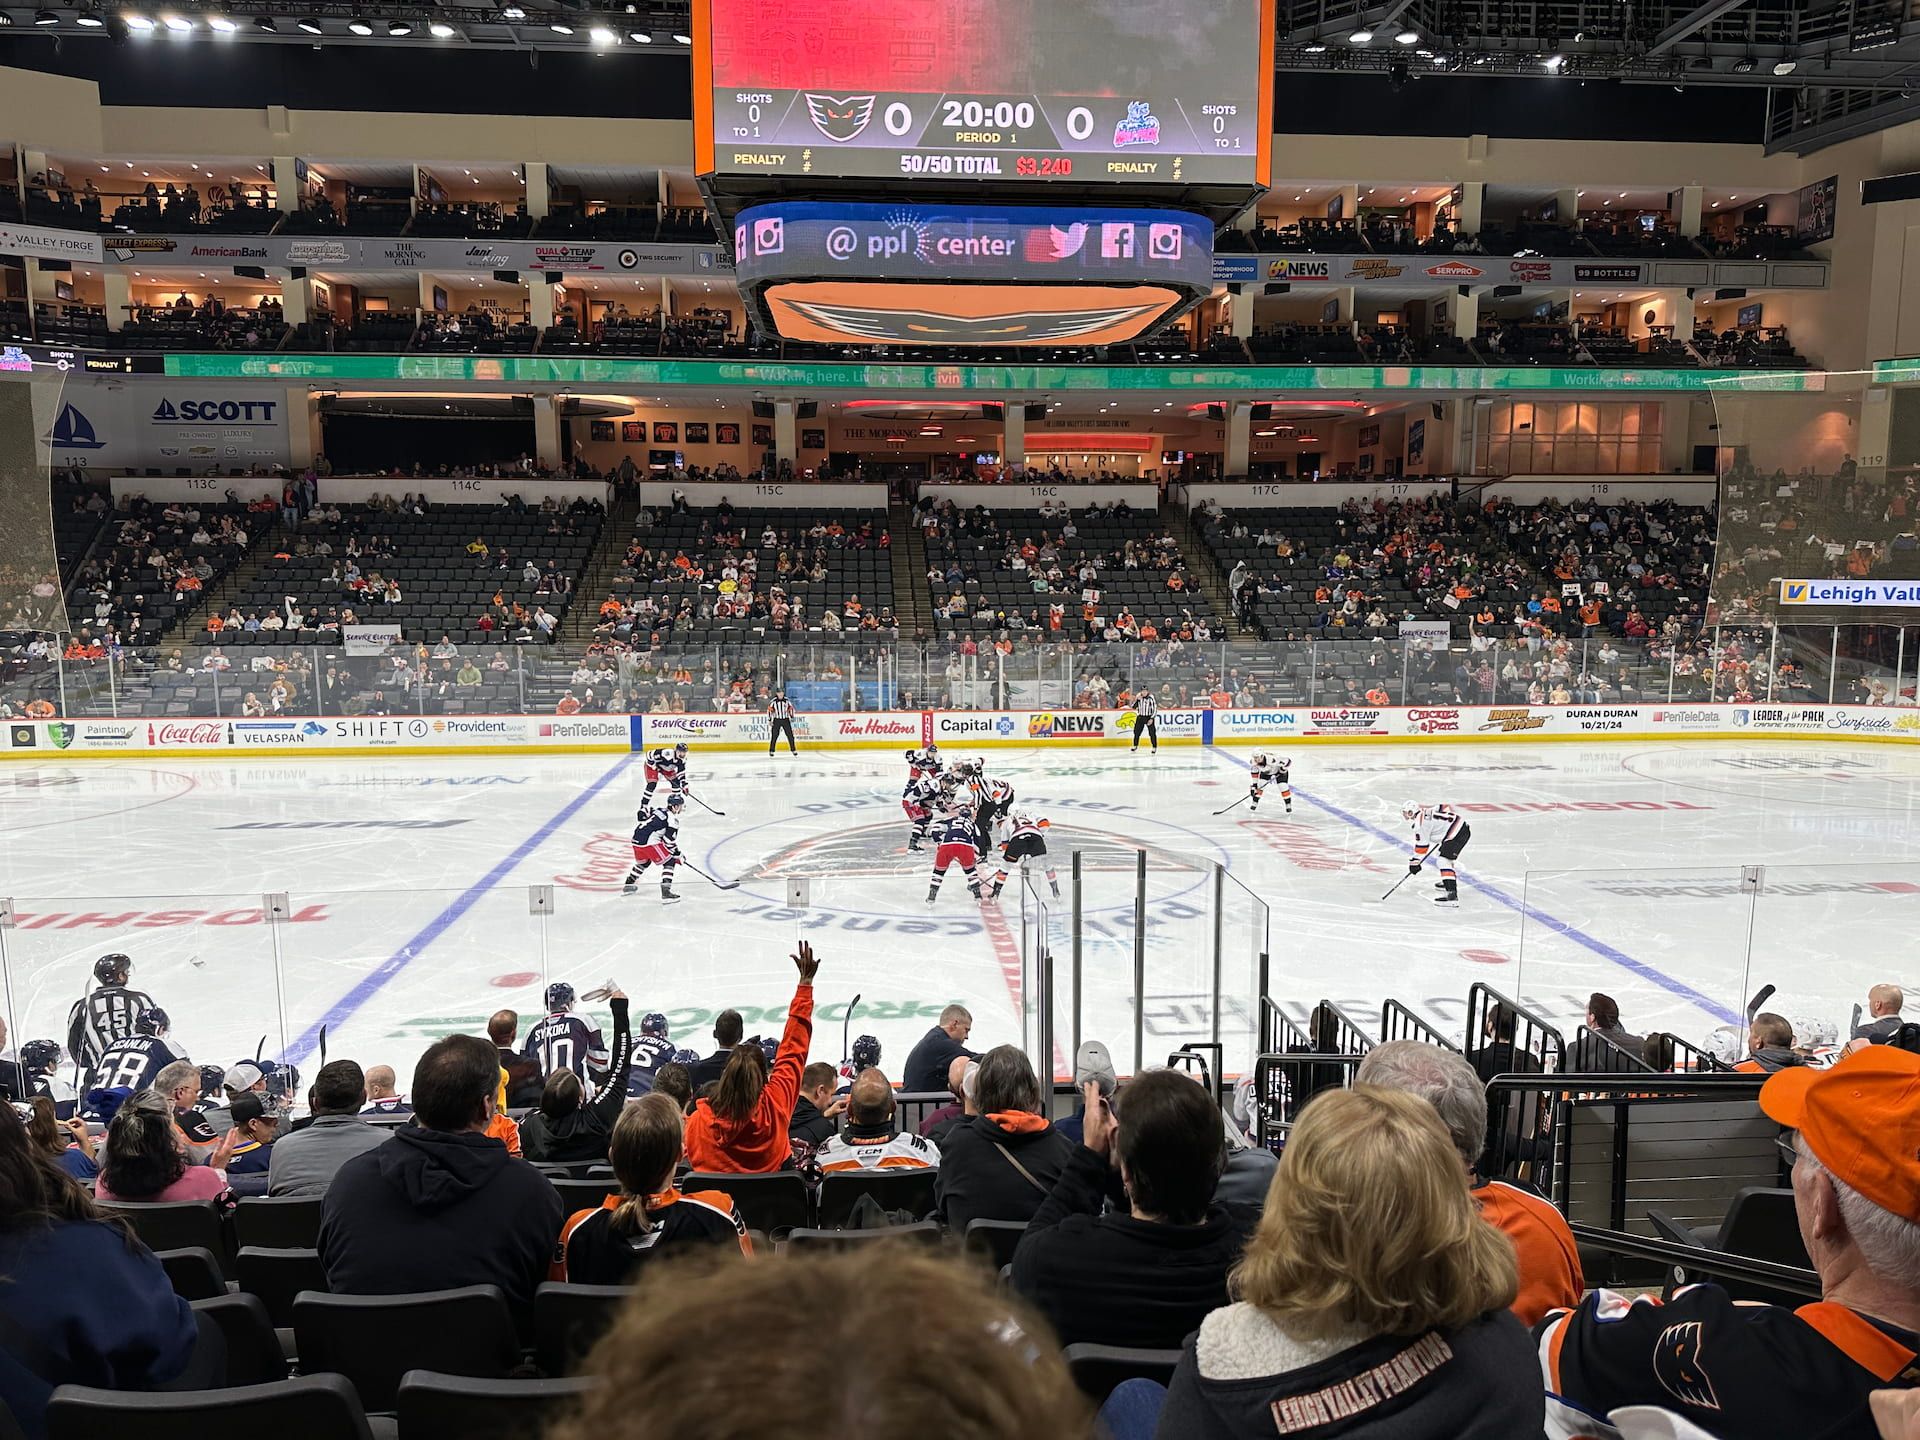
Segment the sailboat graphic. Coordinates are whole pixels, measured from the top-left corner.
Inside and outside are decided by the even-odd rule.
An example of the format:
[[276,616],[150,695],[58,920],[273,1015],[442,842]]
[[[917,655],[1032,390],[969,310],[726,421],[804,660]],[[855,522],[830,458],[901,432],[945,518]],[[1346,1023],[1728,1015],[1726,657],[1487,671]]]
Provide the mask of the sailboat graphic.
[[62,408],[54,423],[49,438],[53,446],[74,450],[94,450],[105,448],[106,442],[98,440],[90,420],[70,402]]

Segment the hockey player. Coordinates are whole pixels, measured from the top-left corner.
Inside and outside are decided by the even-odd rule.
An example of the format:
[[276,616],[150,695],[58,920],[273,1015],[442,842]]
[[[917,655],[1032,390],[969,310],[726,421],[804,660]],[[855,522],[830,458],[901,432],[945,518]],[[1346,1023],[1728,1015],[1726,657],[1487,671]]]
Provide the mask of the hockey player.
[[130,957],[120,952],[99,957],[92,970],[99,987],[75,1004],[70,1011],[67,1051],[82,1073],[91,1072],[108,1046],[135,1033],[135,1022],[141,1013],[154,1007],[150,996],[127,987],[133,965]]
[[668,1024],[665,1014],[650,1012],[642,1018],[639,1033],[633,1037],[632,1055],[627,1076],[627,1097],[632,1100],[651,1092],[655,1075],[660,1067],[673,1059],[675,1050],[668,1033]]
[[144,1010],[135,1023],[135,1033],[110,1045],[94,1068],[85,1089],[99,1089],[121,1087],[134,1091],[149,1088],[161,1069],[177,1060],[186,1058],[169,1044],[170,1020],[165,1010],[155,1007]]
[[647,753],[643,762],[645,783],[642,798],[642,808],[649,806],[656,787],[662,781],[666,781],[670,796],[683,796],[687,788],[687,763],[688,745],[681,741],[671,748],[661,747]]
[[75,1113],[76,1100],[74,1087],[58,1076],[61,1051],[58,1042],[48,1039],[26,1041],[20,1048],[18,1061],[0,1061],[0,1098],[12,1101],[27,1102],[37,1095],[45,1095],[54,1102],[57,1119],[65,1121]]
[[599,1029],[573,1013],[576,998],[573,986],[565,982],[553,982],[543,993],[548,1015],[530,1030],[522,1053],[540,1065],[542,1077],[549,1077],[561,1070],[569,1070],[585,1084],[589,1083],[588,1068],[604,1073],[609,1064],[609,1051]]
[[1047,860],[1046,830],[1051,824],[1046,818],[1035,819],[1024,812],[1011,817],[1011,833],[1002,847],[1002,860],[987,891],[987,899],[993,900],[998,898],[1008,878],[1011,866],[1024,866],[1028,860],[1041,861],[1054,899],[1061,896],[1056,870]]
[[1256,811],[1266,787],[1270,784],[1278,784],[1286,812],[1292,813],[1292,791],[1290,783],[1290,759],[1261,752],[1254,755],[1251,764],[1249,809]]
[[[912,768],[902,795],[902,808],[912,825],[907,849],[911,852],[921,851],[936,805],[940,803],[943,792],[941,784],[932,771]],[[910,765],[916,752],[908,751]]]
[[1434,903],[1441,905],[1458,905],[1458,889],[1455,863],[1471,837],[1470,826],[1458,812],[1446,805],[1422,806],[1403,808],[1403,817],[1412,823],[1415,852],[1409,863],[1409,874],[1418,873],[1430,852],[1438,851],[1441,878],[1435,885],[1442,893],[1434,897]]
[[680,858],[678,838],[680,819],[684,809],[684,797],[677,791],[670,793],[665,811],[640,810],[632,837],[633,863],[623,885],[623,896],[637,893],[641,876],[655,863],[662,865],[660,896],[662,903],[675,903],[681,898],[672,890],[673,877]]
[[850,1056],[839,1067],[839,1085],[834,1094],[843,1095],[847,1093],[853,1081],[865,1070],[878,1067],[881,1063],[882,1049],[880,1040],[871,1034],[863,1034],[853,1039]]
[[930,907],[935,903],[948,866],[958,865],[965,875],[969,892],[977,901],[982,898],[981,884],[977,874],[978,841],[972,817],[964,808],[956,808],[943,813],[935,823],[934,833],[937,844],[934,866],[926,901]]
[[905,753],[910,772],[910,779],[917,778],[923,775],[937,777],[944,771],[944,765],[939,755],[937,743],[930,742],[921,750],[910,749]]
[[1134,716],[1133,736],[1131,752],[1136,753],[1143,736],[1149,738],[1153,752],[1157,753],[1157,703],[1150,689],[1142,688],[1131,700]]

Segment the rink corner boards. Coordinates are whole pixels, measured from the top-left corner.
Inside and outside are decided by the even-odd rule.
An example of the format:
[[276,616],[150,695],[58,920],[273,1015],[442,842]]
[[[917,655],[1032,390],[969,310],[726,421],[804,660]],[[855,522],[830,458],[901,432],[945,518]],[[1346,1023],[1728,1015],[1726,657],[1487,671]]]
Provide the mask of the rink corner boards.
[[[771,721],[759,714],[594,715],[561,716],[143,717],[5,720],[0,759],[59,761],[80,757],[233,758],[301,753],[323,757],[629,753],[682,742],[706,751],[757,752],[770,743]],[[1368,707],[1272,706],[1262,708],[1161,710],[1156,718],[1162,746],[1244,746],[1266,743],[1486,741],[1729,740],[1773,739],[1920,743],[1920,708],[1852,705],[1678,702],[1618,706],[1539,705]],[[1077,747],[1130,748],[1136,721],[1131,710],[955,711],[809,712],[795,716],[794,729],[801,750],[904,750],[935,742],[948,749]]]

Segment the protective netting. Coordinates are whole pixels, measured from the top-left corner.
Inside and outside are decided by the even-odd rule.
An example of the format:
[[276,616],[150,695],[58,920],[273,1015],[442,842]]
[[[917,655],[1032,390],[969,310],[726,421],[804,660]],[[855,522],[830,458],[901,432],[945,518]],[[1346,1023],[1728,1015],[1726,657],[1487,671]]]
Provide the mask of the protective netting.
[[1916,542],[1916,503],[1920,498],[1920,393],[1862,373],[1790,372],[1743,377],[1714,387],[1721,492],[1716,565],[1711,594],[1713,622],[1727,625],[1771,621],[1783,626],[1907,622],[1920,617],[1920,542]]
[[44,378],[38,372],[24,380],[0,375],[0,633],[8,650],[29,632],[65,633],[67,625],[55,535],[47,437],[60,413],[65,375],[56,372]]

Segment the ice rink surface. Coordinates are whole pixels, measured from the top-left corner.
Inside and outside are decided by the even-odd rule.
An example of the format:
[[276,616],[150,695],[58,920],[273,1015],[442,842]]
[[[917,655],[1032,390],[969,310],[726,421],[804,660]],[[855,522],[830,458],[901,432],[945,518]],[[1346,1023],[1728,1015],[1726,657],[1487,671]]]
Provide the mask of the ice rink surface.
[[[1020,1039],[1025,959],[1044,925],[1057,958],[1058,1033],[1068,1034],[1068,900],[1044,915],[1014,880],[998,905],[976,905],[953,874],[932,911],[924,903],[928,856],[907,854],[900,754],[706,755],[694,749],[693,789],[725,817],[689,805],[682,836],[687,859],[740,888],[722,892],[682,868],[679,905],[661,906],[652,876],[634,898],[618,893],[642,782],[639,757],[11,763],[0,769],[0,886],[14,923],[1,931],[10,1044],[64,1032],[96,955],[123,949],[193,1058],[228,1065],[261,1049],[312,1066],[324,1024],[329,1054],[409,1069],[422,1046],[505,1007],[536,1015],[545,979],[623,984],[638,1014],[665,1011],[677,1044],[707,1054],[713,1014],[740,1008],[749,1033],[777,1033],[793,981],[788,952],[806,936],[822,958],[813,1059],[840,1060],[846,1002],[864,996],[850,1030],[878,1035],[895,1079],[910,1045],[950,1000],[975,1012],[974,1048]],[[989,772],[1014,784],[1021,808],[1046,815],[1064,889],[1073,849],[1083,849],[1083,1029],[1129,1067],[1136,848],[1147,852],[1145,1051],[1149,1063],[1210,1029],[1216,947],[1230,1064],[1252,1054],[1256,954],[1270,952],[1270,992],[1296,1019],[1325,997],[1372,1025],[1384,998],[1399,998],[1457,1037],[1469,987],[1482,981],[1576,1027],[1590,990],[1615,995],[1628,1028],[1701,1039],[1765,982],[1780,987],[1772,1009],[1837,1026],[1874,981],[1913,981],[1920,893],[1920,753],[1889,744],[1744,743],[1302,745],[1293,749],[1295,806],[1212,813],[1246,792],[1245,749],[1166,747],[1159,754],[1063,747],[985,751]],[[1465,806],[1472,828],[1457,911],[1437,908],[1424,874],[1381,902],[1409,858],[1402,804]],[[285,896],[283,920],[263,921],[263,896]]]

